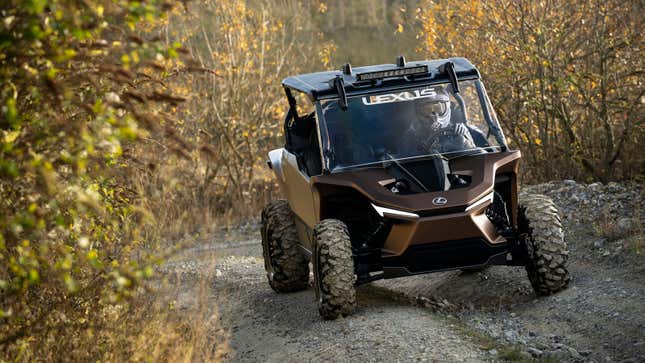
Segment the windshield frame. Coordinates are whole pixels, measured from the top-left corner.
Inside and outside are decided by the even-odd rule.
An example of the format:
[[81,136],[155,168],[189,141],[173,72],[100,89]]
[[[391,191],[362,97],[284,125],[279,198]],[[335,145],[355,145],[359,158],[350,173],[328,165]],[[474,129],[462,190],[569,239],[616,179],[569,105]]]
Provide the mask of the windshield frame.
[[[322,102],[332,101],[341,99],[337,96],[326,97],[316,100],[315,107],[323,169],[330,173],[335,173],[345,171],[351,169],[362,168],[379,165],[385,162],[391,162],[391,160],[376,161],[359,164],[343,166],[331,167],[332,146],[327,125],[322,106]],[[468,151],[484,150],[488,152],[500,152],[508,150],[508,146],[502,130],[496,117],[491,115],[492,108],[492,104],[489,99],[484,86],[480,79],[476,77],[470,78],[460,78],[458,82],[469,81],[473,81],[476,89],[482,113],[491,133],[499,145],[483,148],[479,147]],[[371,87],[363,92],[353,92],[347,95],[347,98],[353,98],[367,95],[380,94],[393,91],[403,91],[416,89],[423,87],[450,83],[443,80],[438,80],[420,84],[411,85],[408,87],[383,87],[375,88]],[[447,157],[455,153],[427,154],[406,157],[394,159],[398,161],[407,161],[442,155]]]

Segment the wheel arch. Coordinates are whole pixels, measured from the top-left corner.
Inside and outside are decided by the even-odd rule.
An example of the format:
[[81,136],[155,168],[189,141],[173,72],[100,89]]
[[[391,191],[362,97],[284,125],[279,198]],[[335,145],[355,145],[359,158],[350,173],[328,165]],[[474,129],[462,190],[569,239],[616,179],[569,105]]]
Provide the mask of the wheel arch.
[[318,183],[313,186],[314,200],[317,206],[317,216],[319,221],[327,219],[337,219],[343,221],[348,227],[353,244],[365,240],[366,236],[371,235],[381,222],[381,220],[371,203],[371,200],[360,191],[350,186]]

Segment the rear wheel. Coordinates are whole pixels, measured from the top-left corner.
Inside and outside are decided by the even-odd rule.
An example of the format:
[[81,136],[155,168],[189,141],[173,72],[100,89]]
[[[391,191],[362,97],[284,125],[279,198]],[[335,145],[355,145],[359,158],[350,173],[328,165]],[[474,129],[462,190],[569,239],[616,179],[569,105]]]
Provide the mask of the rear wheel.
[[271,201],[263,210],[261,224],[263,254],[268,281],[273,290],[280,293],[304,290],[308,287],[309,275],[308,261],[299,246],[299,241],[293,214],[286,200]]
[[316,225],[313,232],[315,245],[314,252],[314,275],[319,302],[319,313],[325,319],[329,320],[352,314],[355,308],[356,300],[355,288],[354,286],[356,279],[353,260],[350,237],[347,227],[342,221],[334,219],[326,219]]
[[529,259],[526,269],[528,276],[533,288],[538,295],[548,295],[564,289],[571,280],[566,266],[569,252],[564,237],[564,233],[557,208],[551,199],[545,195],[533,194],[521,194],[520,198],[519,227],[520,234],[524,237]]

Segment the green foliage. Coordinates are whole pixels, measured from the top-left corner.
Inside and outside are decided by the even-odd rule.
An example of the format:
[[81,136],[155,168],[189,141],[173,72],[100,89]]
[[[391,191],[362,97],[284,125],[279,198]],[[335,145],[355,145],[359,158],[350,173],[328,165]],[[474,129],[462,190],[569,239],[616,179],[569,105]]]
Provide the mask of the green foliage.
[[134,163],[129,159],[128,150],[145,137],[157,134],[163,121],[158,112],[178,102],[163,85],[163,76],[174,66],[180,44],[166,45],[153,39],[145,29],[162,21],[166,8],[161,2],[118,1],[10,0],[0,7],[0,192],[0,351],[16,354],[24,348],[40,357],[75,356],[89,358],[98,351],[79,352],[72,340],[59,340],[55,349],[46,343],[67,329],[90,332],[105,323],[107,309],[113,304],[126,303],[142,289],[159,260],[154,245],[142,250],[144,228],[152,223],[141,203],[140,192],[130,189]]
[[[155,267],[177,248],[163,241],[211,224],[213,215],[227,215],[236,206],[252,201],[246,213],[273,189],[261,155],[279,140],[285,104],[279,81],[287,74],[316,69],[328,62],[334,45],[324,42],[300,14],[305,9],[301,2],[228,2],[206,1],[172,8],[161,2],[117,1],[11,0],[0,8],[0,293],[0,355],[20,360],[93,360],[154,359],[147,355],[173,350],[168,359],[192,357],[204,347],[193,348],[208,333],[183,322],[156,302],[158,309],[150,312],[151,284],[159,282]],[[186,100],[191,107],[178,107]]]

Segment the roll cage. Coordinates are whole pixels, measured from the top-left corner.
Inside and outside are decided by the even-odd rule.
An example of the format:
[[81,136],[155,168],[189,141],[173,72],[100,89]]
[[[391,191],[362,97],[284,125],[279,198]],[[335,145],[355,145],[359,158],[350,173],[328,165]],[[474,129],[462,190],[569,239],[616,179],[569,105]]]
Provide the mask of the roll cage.
[[[504,136],[493,116],[489,100],[477,69],[466,58],[452,58],[440,60],[413,62],[407,65],[404,58],[400,56],[395,64],[386,64],[352,69],[351,64],[345,64],[340,71],[320,72],[288,77],[282,83],[289,106],[284,122],[285,149],[296,156],[300,170],[308,176],[331,173],[330,166],[331,155],[329,133],[323,118],[321,101],[337,100],[342,110],[347,110],[347,98],[391,91],[400,91],[417,87],[450,83],[460,104],[464,107],[463,99],[459,95],[459,81],[474,80],[484,118],[490,130],[504,152],[508,149]],[[299,115],[294,92],[302,93],[313,103],[315,110],[305,115]]]

